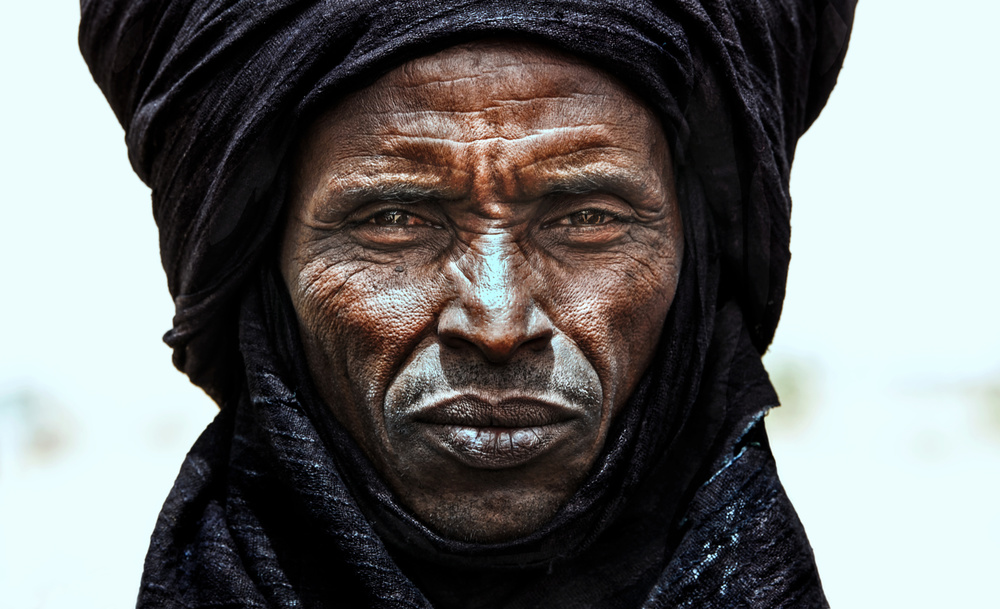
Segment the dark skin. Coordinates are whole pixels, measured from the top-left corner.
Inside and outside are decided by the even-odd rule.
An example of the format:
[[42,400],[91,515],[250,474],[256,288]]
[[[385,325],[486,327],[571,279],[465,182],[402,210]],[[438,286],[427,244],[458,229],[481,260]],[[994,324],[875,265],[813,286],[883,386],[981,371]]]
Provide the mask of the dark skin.
[[605,443],[610,423],[631,395],[652,356],[677,285],[683,245],[669,150],[657,119],[647,107],[610,76],[574,58],[537,46],[514,42],[482,42],[458,46],[405,64],[327,111],[303,134],[281,253],[281,270],[296,310],[310,371],[321,396],[404,505],[436,532],[451,538],[491,543],[526,535],[549,521],[583,481]]

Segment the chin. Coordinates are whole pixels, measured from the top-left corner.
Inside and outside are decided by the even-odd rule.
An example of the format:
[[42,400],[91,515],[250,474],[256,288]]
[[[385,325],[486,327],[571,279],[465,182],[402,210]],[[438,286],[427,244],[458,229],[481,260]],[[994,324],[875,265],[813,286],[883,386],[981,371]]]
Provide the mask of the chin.
[[441,501],[442,493],[422,494],[408,502],[418,518],[438,534],[448,539],[480,543],[498,543],[524,537],[539,529],[551,520],[569,497],[570,493],[551,490],[531,491],[521,489],[486,492],[463,492],[450,495],[447,501]]

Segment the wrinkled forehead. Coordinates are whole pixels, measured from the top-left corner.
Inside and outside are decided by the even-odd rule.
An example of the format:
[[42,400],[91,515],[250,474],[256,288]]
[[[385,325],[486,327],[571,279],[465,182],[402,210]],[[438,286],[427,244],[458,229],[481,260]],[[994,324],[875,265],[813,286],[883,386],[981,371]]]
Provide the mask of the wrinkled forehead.
[[399,65],[371,84],[337,101],[304,131],[300,151],[320,152],[332,143],[342,148],[374,138],[394,139],[415,137],[460,145],[473,142],[518,143],[534,139],[539,145],[560,139],[567,146],[580,137],[586,139],[575,144],[597,147],[613,136],[616,143],[633,143],[644,154],[654,156],[650,146],[666,148],[661,125],[652,110],[612,75],[572,55],[534,43],[517,40],[489,40],[457,45]]
[[394,103],[417,102],[450,102],[453,111],[462,111],[467,103],[466,96],[470,90],[476,89],[513,100],[556,91],[568,96],[583,93],[596,93],[609,96],[628,95],[623,87],[606,73],[569,54],[527,41],[494,39],[457,45],[436,53],[412,60],[393,70],[377,82],[384,88],[394,88],[398,95],[390,100]]
[[580,59],[539,45],[517,41],[492,40],[458,45],[399,65],[370,85],[342,99],[303,132],[295,173],[296,194],[344,181],[361,182],[387,178],[419,181],[431,174],[450,183],[449,195],[460,198],[461,185],[476,175],[489,176],[498,193],[511,198],[530,197],[543,175],[567,185],[572,173],[575,192],[597,174],[617,182],[658,182],[671,157],[662,130],[654,113],[614,77]]
[[537,134],[542,129],[611,123],[644,131],[661,131],[658,119],[646,105],[610,74],[566,53],[537,44],[518,40],[488,40],[457,45],[436,53],[410,61],[392,70],[373,83],[337,102],[321,116],[318,122],[352,120],[363,134],[374,120],[383,120],[388,114],[404,129],[417,124],[446,133],[456,139],[492,137],[515,139]]

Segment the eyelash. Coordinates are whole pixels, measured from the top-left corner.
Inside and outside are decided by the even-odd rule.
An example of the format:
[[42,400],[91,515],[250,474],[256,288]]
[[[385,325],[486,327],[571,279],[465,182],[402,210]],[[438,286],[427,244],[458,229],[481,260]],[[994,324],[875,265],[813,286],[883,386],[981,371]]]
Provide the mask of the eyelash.
[[[557,223],[562,224],[564,219],[569,226],[589,228],[601,226],[615,222],[619,222],[623,221],[622,216],[605,210],[597,209],[584,209],[572,213],[558,220]],[[587,222],[583,221],[586,216],[596,216],[599,220],[595,222]],[[581,222],[575,222],[578,218]]]
[[[629,218],[604,209],[596,208],[587,208],[562,216],[542,227],[561,227],[587,231],[600,228],[612,224],[619,224],[628,222]],[[355,226],[367,226],[381,228],[400,228],[423,227],[441,228],[440,226],[417,214],[398,208],[386,208],[378,211],[356,222]],[[587,222],[583,221],[587,216],[596,217],[597,222]]]
[[[391,208],[377,211],[357,223],[360,225],[371,225],[379,227],[429,226],[436,227],[437,225],[418,215],[398,208]],[[391,217],[395,217],[396,222],[390,222],[380,223],[379,220],[387,220]],[[406,219],[414,219],[418,221],[414,224],[410,224],[406,223]]]

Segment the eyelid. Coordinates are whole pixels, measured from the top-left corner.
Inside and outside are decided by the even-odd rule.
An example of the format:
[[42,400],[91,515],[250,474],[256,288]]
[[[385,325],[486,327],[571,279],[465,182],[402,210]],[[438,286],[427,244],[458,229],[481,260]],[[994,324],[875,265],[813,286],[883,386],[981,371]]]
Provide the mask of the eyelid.
[[391,211],[399,211],[407,215],[417,218],[430,227],[440,228],[441,224],[433,218],[433,214],[422,213],[413,207],[428,201],[379,200],[362,203],[348,217],[348,222],[355,225],[362,225],[370,223],[376,217]]
[[[592,192],[590,193],[558,193],[550,195],[553,200],[553,208],[548,215],[549,219],[542,223],[542,227],[571,225],[569,221],[573,216],[585,211],[590,211],[608,216],[612,221],[627,223],[635,220],[635,210],[627,201],[616,195],[604,192]],[[595,226],[611,223],[606,222]]]
[[[615,222],[627,222],[628,220],[619,214],[598,208],[591,207],[575,211],[560,217],[549,223],[549,225],[568,226],[580,227],[584,228],[601,226]],[[594,224],[574,224],[572,220],[576,216],[587,211],[607,217],[606,221]]]

